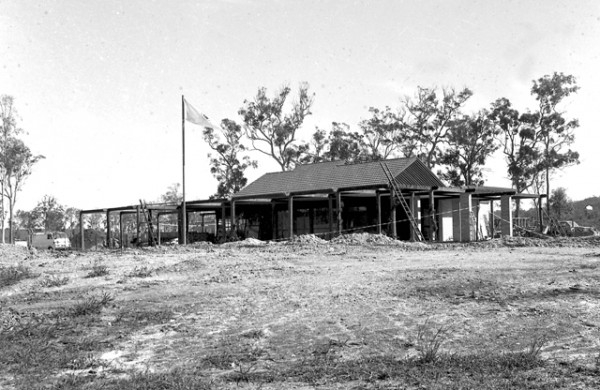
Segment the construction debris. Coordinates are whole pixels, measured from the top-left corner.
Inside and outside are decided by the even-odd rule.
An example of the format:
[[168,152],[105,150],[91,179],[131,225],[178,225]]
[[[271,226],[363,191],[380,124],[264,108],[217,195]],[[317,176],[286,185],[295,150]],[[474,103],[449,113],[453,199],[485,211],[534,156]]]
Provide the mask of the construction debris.
[[306,234],[308,235],[303,235],[295,236],[291,241],[292,243],[297,244],[325,244],[329,243],[325,240],[313,234]]

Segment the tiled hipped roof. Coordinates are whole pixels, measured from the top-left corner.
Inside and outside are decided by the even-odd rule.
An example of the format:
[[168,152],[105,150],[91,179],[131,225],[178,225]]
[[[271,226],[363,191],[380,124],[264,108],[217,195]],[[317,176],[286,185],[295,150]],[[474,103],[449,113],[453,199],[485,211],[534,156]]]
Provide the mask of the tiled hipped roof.
[[[251,183],[232,197],[234,198],[265,197],[269,195],[303,193],[326,193],[338,190],[350,189],[386,187],[389,183],[379,162],[372,162],[347,164],[341,161],[336,161],[311,164],[299,165],[292,171],[268,173]],[[424,187],[422,188],[444,187],[443,182],[417,158],[401,158],[399,159],[384,160],[390,170],[397,179],[400,185],[410,188]]]

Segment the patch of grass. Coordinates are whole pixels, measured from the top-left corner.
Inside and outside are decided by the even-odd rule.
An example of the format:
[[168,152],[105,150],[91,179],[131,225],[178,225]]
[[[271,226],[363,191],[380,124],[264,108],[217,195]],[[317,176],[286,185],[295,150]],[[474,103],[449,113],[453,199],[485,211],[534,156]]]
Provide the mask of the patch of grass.
[[20,317],[18,322],[8,330],[3,332],[0,338],[0,364],[7,372],[29,376],[39,374],[47,371],[49,367],[55,367],[63,365],[73,356],[71,349],[65,348],[57,342],[60,327],[63,325],[59,317],[48,315],[41,315],[33,313],[19,313]]
[[113,296],[106,292],[102,292],[104,293],[99,297],[91,296],[84,300],[78,303],[70,309],[69,314],[76,317],[79,316],[84,316],[92,314],[98,314],[102,309],[104,307],[114,300]]
[[548,340],[548,335],[541,333],[535,333],[531,339],[526,351],[525,350],[525,355],[529,357],[534,360],[539,358],[542,349]]
[[0,288],[10,286],[15,284],[24,279],[34,278],[38,276],[38,275],[32,272],[31,269],[22,265],[17,265],[19,266],[0,267]]
[[433,325],[428,318],[425,322],[417,327],[417,335],[415,344],[419,352],[419,357],[421,362],[426,363],[434,362],[439,359],[441,345],[447,340],[449,333],[448,327],[441,325]]
[[179,368],[164,372],[143,372],[133,371],[128,375],[124,377],[109,379],[100,379],[93,376],[67,376],[60,378],[49,389],[64,390],[78,390],[84,388],[90,390],[120,390],[124,389],[133,390],[161,390],[168,389],[185,390],[189,389],[200,390],[209,390],[217,388],[215,381],[206,377],[205,373],[199,372],[192,367],[188,368]]
[[115,324],[120,324],[132,327],[145,326],[152,324],[158,324],[167,323],[173,316],[173,311],[169,309],[157,310],[122,309],[116,314]]
[[244,338],[242,336],[238,337],[229,336],[222,339],[217,351],[204,357],[202,360],[203,366],[225,370],[234,370],[226,377],[229,381],[242,382],[248,382],[256,370],[265,363],[273,360],[266,349],[250,339]]
[[[508,389],[551,388],[562,376],[564,372],[553,373],[554,367],[547,367],[543,372],[535,369],[544,366],[544,361],[522,353],[484,354],[476,353],[472,355],[460,355],[440,354],[435,361],[425,362],[418,358],[409,358],[403,359],[393,355],[364,356],[357,359],[340,359],[333,356],[327,361],[320,357],[314,356],[296,361],[280,371],[268,373],[258,372],[249,378],[255,382],[274,380],[283,381],[288,379],[301,381],[313,386],[345,383],[364,384],[355,388],[395,389],[404,387],[430,389]],[[575,370],[575,367],[561,367],[556,370]]]
[[101,366],[105,366],[105,362],[102,361],[97,358],[91,353],[82,354],[82,355],[68,362],[66,367],[73,370],[90,369],[96,368]]
[[94,265],[90,271],[85,277],[88,278],[92,278],[104,276],[110,274],[106,265]]
[[137,265],[134,269],[128,276],[133,277],[143,278],[150,277],[154,272],[154,270],[146,266],[137,267]]
[[49,381],[44,385],[44,389],[74,390],[84,388],[90,390],[106,390],[129,389],[135,390],[198,389],[230,388],[222,381],[246,383],[239,388],[259,389],[269,382],[269,388],[287,388],[286,383],[303,383],[316,388],[328,388],[332,385],[336,388],[375,389],[385,389],[412,388],[445,390],[474,389],[498,390],[503,389],[538,389],[571,388],[573,383],[586,384],[585,388],[594,388],[598,383],[597,373],[579,369],[575,364],[551,365],[539,360],[531,361],[522,354],[476,354],[470,355],[446,355],[434,362],[424,363],[416,359],[399,359],[393,355],[366,356],[355,359],[332,359],[329,365],[323,367],[321,358],[293,359],[283,364],[275,364],[265,368],[253,370],[242,376],[236,368],[226,367],[230,372],[224,376],[210,377],[203,366],[187,366],[161,372],[133,371],[123,373],[117,377],[107,377],[66,375]]
[[65,285],[70,281],[69,277],[49,276],[45,276],[40,282],[40,286],[43,287],[59,287]]
[[[19,321],[9,329],[1,330],[0,341],[0,364],[3,374],[8,374],[14,378],[14,389],[40,389],[83,388],[80,385],[86,382],[86,378],[94,378],[93,373],[97,368],[106,364],[94,356],[94,351],[99,350],[106,335],[98,335],[91,331],[89,318],[76,317],[66,318],[63,311],[47,313],[20,313],[13,311],[19,317]],[[86,370],[83,377],[69,374],[57,378],[56,373],[65,370]],[[59,385],[53,386],[58,383],[66,383],[66,388]]]

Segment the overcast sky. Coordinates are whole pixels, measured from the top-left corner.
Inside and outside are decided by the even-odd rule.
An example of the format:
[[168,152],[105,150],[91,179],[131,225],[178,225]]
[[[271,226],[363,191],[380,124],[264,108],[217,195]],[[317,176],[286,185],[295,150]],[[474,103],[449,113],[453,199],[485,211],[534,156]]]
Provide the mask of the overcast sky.
[[[536,102],[529,92],[533,80],[556,71],[574,75],[582,89],[562,107],[569,117],[581,120],[573,148],[581,153],[581,164],[555,176],[553,186],[564,186],[573,200],[600,194],[600,181],[596,180],[600,159],[600,1],[441,1],[271,1],[237,0],[208,1],[74,1],[0,0],[0,94],[14,95],[28,146],[46,158],[37,165],[17,201],[17,209],[30,209],[46,194],[55,196],[62,204],[86,209],[135,204],[140,198],[153,202],[172,184],[181,181],[181,95],[217,124],[222,118],[238,119],[237,112],[245,99],[253,98],[259,85],[267,87],[270,94],[286,82],[296,91],[300,81],[307,81],[316,95],[313,113],[299,135],[307,140],[317,126],[328,130],[332,121],[346,122],[356,131],[358,122],[368,116],[368,107],[397,107],[401,97],[413,94],[417,87],[468,87],[475,92],[466,110],[470,112],[485,108],[498,97],[508,97],[518,109],[535,109]],[[197,125],[187,124],[186,199],[205,199],[217,190],[209,169],[206,148]],[[500,155],[488,164],[487,185],[510,186]],[[250,180],[277,168],[276,164],[262,159],[258,169],[247,172]]]

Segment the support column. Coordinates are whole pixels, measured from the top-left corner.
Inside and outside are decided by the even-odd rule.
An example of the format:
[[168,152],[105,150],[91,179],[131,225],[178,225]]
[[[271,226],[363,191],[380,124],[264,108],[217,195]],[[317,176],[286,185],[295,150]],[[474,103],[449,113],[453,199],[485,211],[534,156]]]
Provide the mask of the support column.
[[338,234],[342,234],[343,227],[342,212],[342,207],[341,192],[337,190],[336,195],[337,216]]
[[107,229],[106,234],[106,247],[110,249],[111,247],[111,228],[110,213],[107,209],[106,214],[106,221],[107,219],[106,226]]
[[453,241],[457,242],[461,242],[461,231],[460,208],[460,198],[456,198],[452,200],[452,219],[453,223],[452,228],[453,226]]
[[333,199],[332,194],[328,195],[328,200],[329,228],[329,239],[333,238],[333,220],[334,216],[333,211]]
[[378,191],[376,191],[376,198],[377,218],[377,234],[382,234],[382,220],[381,199],[381,193]]
[[495,214],[494,213],[494,201],[492,198],[490,201],[490,228],[489,226],[490,231],[490,235],[493,240],[495,234],[494,229]]
[[235,205],[236,207],[236,203],[233,199],[231,202],[231,217],[230,215],[231,221],[232,237],[237,237],[236,215],[236,210]]
[[468,242],[473,240],[472,233],[472,220],[471,216],[472,208],[472,198],[470,193],[462,193],[459,198],[460,230],[460,241],[464,242]]
[[225,240],[227,235],[226,226],[226,213],[225,202],[223,202],[221,207],[221,211],[222,231],[222,236],[223,240]]
[[189,213],[187,208],[186,207],[185,217],[186,229],[185,227],[186,239],[186,243],[189,243],[189,238],[190,228],[189,230],[190,222]]
[[277,237],[277,219],[276,208],[276,204],[272,202],[271,205],[271,213],[272,233],[272,240],[275,240]]
[[475,228],[474,236],[474,240],[479,241],[481,238],[480,229],[479,231],[480,222],[479,218],[480,210],[480,201],[481,200],[477,199],[472,202],[473,204],[473,215],[475,222],[474,228]]
[[395,194],[393,189],[391,189],[390,192],[390,203],[391,225],[391,232],[392,238],[397,239],[397,220],[396,209]]
[[178,209],[177,207],[177,226],[178,240],[178,244],[183,245],[183,218],[182,214],[183,210],[180,206]]
[[83,213],[81,211],[79,214],[79,220],[80,234],[80,238],[81,250],[84,251],[85,249],[84,227]]
[[293,195],[290,195],[288,199],[288,203],[289,231],[289,236],[290,240],[293,239],[294,235],[293,226],[294,219],[293,210]]
[[434,191],[432,188],[429,192],[429,203],[428,218],[430,218],[429,241],[437,241],[437,234],[438,230],[437,223],[435,206]]
[[140,243],[140,207],[139,204],[136,208],[136,232],[137,244],[139,247]]
[[119,215],[119,245],[120,249],[122,249],[124,248],[123,241],[123,212],[120,212]]
[[501,198],[501,233],[504,237],[505,235],[512,236],[513,234],[513,226],[512,203],[512,196],[507,195],[503,195]]
[[201,229],[202,233],[205,233],[205,214],[201,214]]
[[161,213],[157,213],[156,220],[157,239],[157,243],[160,247],[161,243],[161,236],[160,223],[160,219]]
[[543,220],[543,215],[542,200],[541,196],[538,196],[538,211],[539,231],[540,233],[544,233]]
[[[413,191],[410,195],[410,211],[413,216],[413,218],[418,227],[422,226],[421,225],[421,221],[419,218],[419,202]],[[410,240],[412,241],[416,241],[417,239],[417,233],[413,227],[411,222],[410,227]]]

